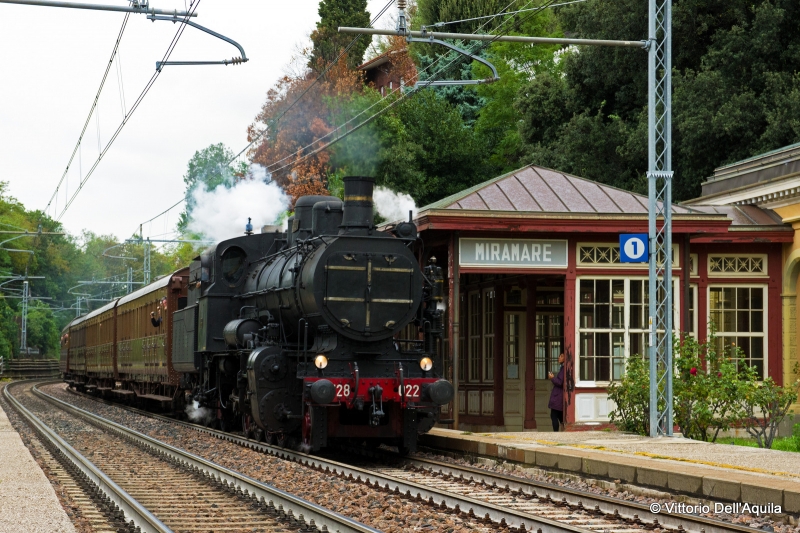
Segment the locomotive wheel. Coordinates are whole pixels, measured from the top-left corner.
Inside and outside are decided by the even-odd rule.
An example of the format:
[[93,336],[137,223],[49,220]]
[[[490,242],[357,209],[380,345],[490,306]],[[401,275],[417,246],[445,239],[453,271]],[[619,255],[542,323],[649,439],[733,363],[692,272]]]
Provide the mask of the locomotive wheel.
[[289,436],[284,432],[280,432],[282,433],[277,434],[277,438],[276,440],[277,446],[284,448],[287,447],[289,440]]

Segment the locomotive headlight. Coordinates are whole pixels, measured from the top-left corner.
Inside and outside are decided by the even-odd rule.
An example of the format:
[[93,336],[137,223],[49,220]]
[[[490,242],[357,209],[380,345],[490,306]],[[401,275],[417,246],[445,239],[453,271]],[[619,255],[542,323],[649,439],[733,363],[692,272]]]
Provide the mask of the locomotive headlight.
[[427,357],[425,357],[420,360],[420,366],[422,370],[426,372],[431,370],[433,366],[433,363],[431,359]]
[[327,357],[321,354],[320,354],[318,355],[317,355],[314,361],[315,366],[319,369],[323,369],[327,367],[328,363],[328,361]]

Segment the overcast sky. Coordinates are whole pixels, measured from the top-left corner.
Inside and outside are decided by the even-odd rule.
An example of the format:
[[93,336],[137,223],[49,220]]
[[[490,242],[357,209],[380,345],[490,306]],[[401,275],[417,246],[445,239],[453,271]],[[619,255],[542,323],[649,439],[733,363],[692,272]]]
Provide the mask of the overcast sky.
[[[172,66],[165,69],[61,221],[70,233],[77,234],[85,229],[126,239],[144,222],[181,199],[184,189],[182,178],[188,161],[197,150],[221,141],[237,154],[247,144],[246,131],[265,99],[266,92],[282,74],[297,49],[306,44],[318,18],[318,0],[200,0],[195,21],[242,44],[250,62],[236,66]],[[121,13],[0,4],[0,179],[9,183],[9,192],[29,209],[44,209],[63,174],[91,106],[124,17]],[[99,116],[93,118],[57,200],[58,213],[97,157],[99,143],[102,148],[123,119],[123,94],[125,109],[129,109],[148,81],[178,28],[170,22],[151,22],[142,15],[131,15],[120,46],[122,84],[118,83],[118,64],[113,66],[99,102]],[[190,27],[186,29],[170,60],[223,60],[240,54],[233,46]],[[157,236],[173,229],[180,209],[175,210],[144,227],[144,235]],[[185,9],[185,0],[150,0],[156,9]],[[369,0],[369,11],[374,15],[386,4],[386,0]],[[116,5],[128,5],[123,0],[83,0]],[[376,26],[387,27],[392,8]]]

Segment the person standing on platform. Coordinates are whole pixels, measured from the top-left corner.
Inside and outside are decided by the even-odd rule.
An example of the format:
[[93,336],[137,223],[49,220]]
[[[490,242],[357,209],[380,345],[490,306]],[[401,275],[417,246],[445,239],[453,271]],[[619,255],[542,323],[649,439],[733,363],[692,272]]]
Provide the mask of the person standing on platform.
[[552,372],[548,372],[548,377],[554,386],[551,393],[548,405],[550,409],[553,428],[553,432],[558,432],[563,425],[563,387],[565,370],[564,367],[565,356],[562,352],[558,358],[558,363],[561,365],[556,376]]

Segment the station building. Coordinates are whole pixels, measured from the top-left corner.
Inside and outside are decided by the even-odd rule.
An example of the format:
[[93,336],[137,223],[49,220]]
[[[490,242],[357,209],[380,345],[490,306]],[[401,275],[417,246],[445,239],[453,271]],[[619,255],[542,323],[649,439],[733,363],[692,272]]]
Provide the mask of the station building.
[[[457,396],[449,410],[455,428],[476,431],[551,431],[548,402],[552,387],[546,373],[558,371],[557,355],[565,352],[568,389],[565,398],[565,420],[570,427],[592,427],[607,423],[612,406],[607,397],[608,386],[622,377],[627,359],[645,353],[648,335],[648,264],[620,263],[619,234],[648,232],[648,197],[542,167],[529,166],[488,181],[422,208],[415,218],[425,245],[421,260],[435,256],[446,273],[446,332],[443,350],[455,364],[450,370],[457,383]],[[706,340],[711,322],[716,324],[719,342],[735,343],[763,376],[771,376],[778,383],[793,381],[792,366],[797,361],[796,284],[800,268],[800,238],[795,234],[800,221],[800,149],[799,145],[721,168],[703,186],[703,197],[673,208],[673,283],[675,332]]]

